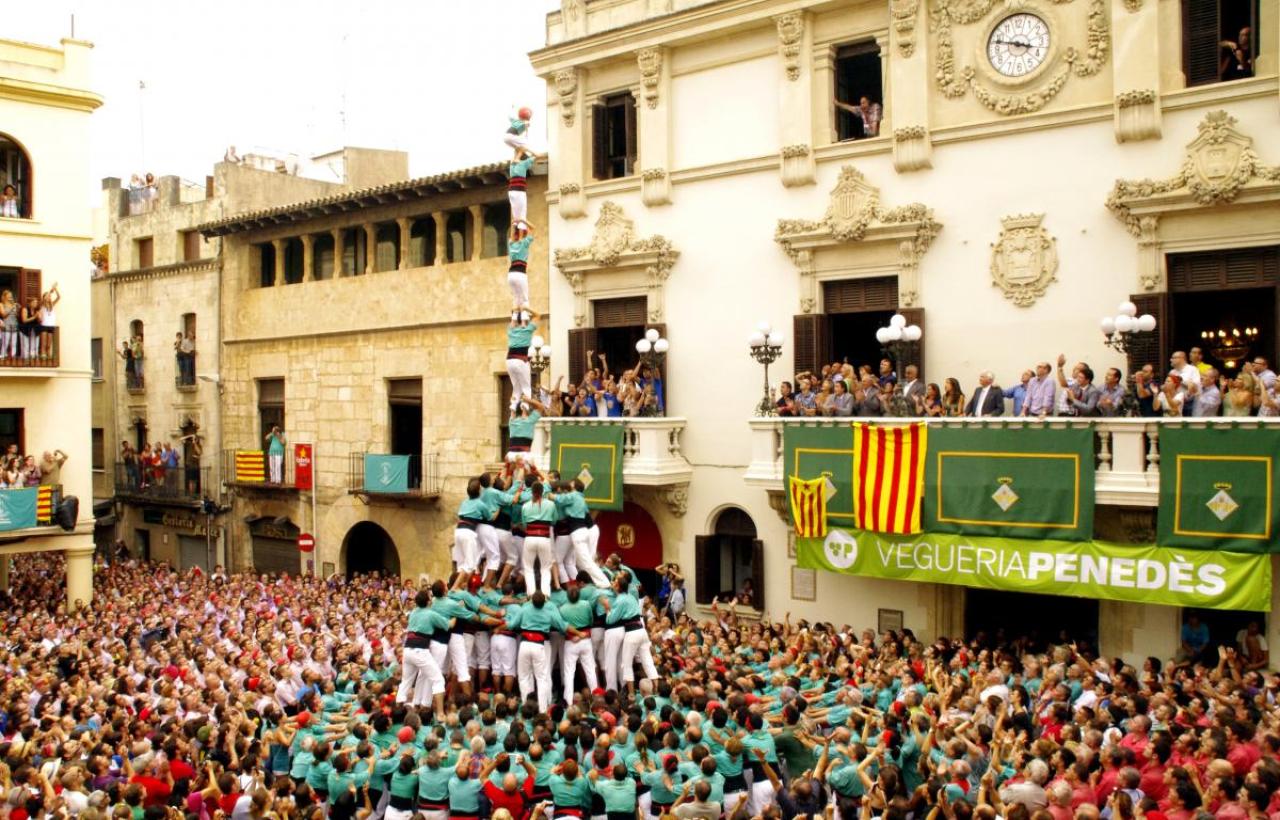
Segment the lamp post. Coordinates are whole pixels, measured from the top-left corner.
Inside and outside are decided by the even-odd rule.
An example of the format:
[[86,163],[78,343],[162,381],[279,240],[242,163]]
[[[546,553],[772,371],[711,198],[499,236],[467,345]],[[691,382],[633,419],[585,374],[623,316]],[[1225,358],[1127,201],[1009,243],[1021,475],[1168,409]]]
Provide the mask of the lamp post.
[[636,342],[635,348],[641,359],[641,363],[660,368],[663,358],[669,349],[669,342],[661,335],[657,329],[649,328],[641,339]]
[[529,363],[531,375],[532,386],[539,387],[541,373],[545,371],[550,365],[552,350],[551,346],[545,343],[541,336],[536,335],[531,338],[529,353]]
[[756,409],[756,416],[773,416],[777,414],[771,395],[767,368],[780,357],[785,335],[781,331],[772,330],[768,321],[761,321],[749,339],[750,354],[755,361],[764,366],[764,387],[762,400]]
[[1104,316],[1100,321],[1100,326],[1105,338],[1104,343],[1117,352],[1127,355],[1138,333],[1148,333],[1154,331],[1157,325],[1156,319],[1150,314],[1137,315],[1137,309],[1133,302],[1127,301],[1119,304],[1117,316]]
[[894,382],[892,415],[905,416],[915,415],[915,408],[911,407],[902,392],[901,383],[905,375],[905,367],[909,358],[916,358],[918,353],[918,344],[924,333],[918,325],[909,324],[902,314],[895,313],[891,318],[888,325],[877,329],[876,338],[886,356],[893,362],[894,370],[898,377]]

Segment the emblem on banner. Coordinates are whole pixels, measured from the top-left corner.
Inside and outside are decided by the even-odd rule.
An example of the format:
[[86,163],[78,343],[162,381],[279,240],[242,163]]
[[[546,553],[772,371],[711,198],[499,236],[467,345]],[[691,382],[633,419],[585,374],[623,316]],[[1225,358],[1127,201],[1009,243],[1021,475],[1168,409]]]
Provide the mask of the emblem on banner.
[[858,545],[855,538],[845,531],[836,529],[830,531],[824,542],[824,552],[829,563],[837,569],[847,569],[855,563],[858,553]]
[[1209,500],[1206,505],[1220,521],[1224,521],[1239,508],[1239,504],[1234,500],[1228,492],[1233,486],[1227,482],[1218,482],[1213,485],[1218,491]]
[[991,496],[994,501],[1003,511],[1007,512],[1019,499],[1017,493],[1012,489],[1011,485],[1013,480],[1012,477],[1000,477],[997,479],[1000,486]]
[[583,484],[584,490],[588,489],[593,481],[594,480],[587,463],[583,463],[581,470],[576,477]]

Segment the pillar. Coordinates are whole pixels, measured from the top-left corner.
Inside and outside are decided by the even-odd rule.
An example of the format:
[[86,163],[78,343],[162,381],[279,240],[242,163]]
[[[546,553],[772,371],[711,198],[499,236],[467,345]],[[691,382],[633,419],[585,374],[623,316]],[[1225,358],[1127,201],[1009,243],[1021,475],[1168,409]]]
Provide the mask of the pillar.
[[472,251],[470,255],[470,260],[477,260],[481,258],[483,234],[484,211],[482,205],[472,205],[467,206],[472,218]]
[[816,166],[811,141],[813,133],[812,77],[812,25],[810,16],[805,11],[792,11],[774,18],[783,72],[778,91],[781,148],[779,158],[780,180],[785,187],[792,187],[813,184],[816,180]]
[[90,539],[86,545],[66,549],[67,595],[68,611],[73,610],[79,602],[86,606],[91,605],[93,589],[93,562],[94,548]]
[[398,269],[403,270],[410,268],[409,259],[409,253],[411,234],[411,220],[407,217],[401,217],[396,220],[399,227],[399,262]]
[[303,245],[303,265],[304,269],[302,282],[314,281],[314,235],[310,234],[305,234],[301,237]]
[[877,41],[881,51],[884,103],[880,134],[892,138],[894,166],[899,173],[931,168],[931,138],[929,128],[929,109],[931,73],[929,69],[924,4],[913,4],[896,0],[893,9],[894,24],[890,26],[888,40],[878,36]]
[[366,237],[366,260],[364,273],[367,275],[375,272],[376,252],[377,240],[376,236],[377,230],[375,224],[365,224],[363,227]]
[[585,168],[591,164],[584,160],[590,126],[588,122],[584,99],[585,71],[574,66],[555,72],[548,80],[548,111],[555,111],[559,115],[550,117],[547,125],[550,144],[556,147],[551,152],[549,177],[558,188],[560,216],[566,220],[586,216],[585,196],[583,190]]
[[671,200],[671,187],[669,179],[670,159],[670,81],[669,58],[666,49],[656,47],[642,49],[636,53],[641,79],[641,86],[635,96],[637,102],[640,173],[642,184],[642,202],[648,207],[669,204]]
[[274,251],[274,286],[282,286],[285,284],[285,258],[286,240],[282,239],[273,239],[272,243]]
[[437,266],[447,264],[447,216],[442,212],[436,212],[432,214],[435,225],[435,251],[434,262]]
[[1161,100],[1159,16],[1158,3],[1144,3],[1140,5],[1116,3],[1111,12],[1111,21],[1113,49],[1112,65],[1114,94],[1113,123],[1116,142],[1124,142],[1157,139],[1161,136]]
[[333,278],[341,278],[344,274],[344,238],[345,230],[340,228],[331,229],[331,233],[334,243],[334,253]]

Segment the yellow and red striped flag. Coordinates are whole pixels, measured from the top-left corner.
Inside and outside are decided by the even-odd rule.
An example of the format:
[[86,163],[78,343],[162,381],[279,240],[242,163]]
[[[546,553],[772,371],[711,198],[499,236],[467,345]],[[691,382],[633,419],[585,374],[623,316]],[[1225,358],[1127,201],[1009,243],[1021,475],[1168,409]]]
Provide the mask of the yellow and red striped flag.
[[235,452],[235,481],[240,482],[249,482],[260,483],[265,481],[265,461],[263,451],[257,450],[252,451],[239,450]]
[[42,485],[38,487],[36,516],[38,524],[47,524],[52,523],[53,515],[53,505],[52,501],[53,487],[50,485]]
[[927,427],[921,422],[902,427],[888,427],[854,423],[855,522],[859,528],[870,531],[897,534],[917,533],[921,531],[921,503],[923,496]]
[[810,480],[805,480],[791,475],[790,480],[790,501],[796,536],[808,538],[825,538],[827,533],[826,512],[826,495],[827,480],[825,476]]

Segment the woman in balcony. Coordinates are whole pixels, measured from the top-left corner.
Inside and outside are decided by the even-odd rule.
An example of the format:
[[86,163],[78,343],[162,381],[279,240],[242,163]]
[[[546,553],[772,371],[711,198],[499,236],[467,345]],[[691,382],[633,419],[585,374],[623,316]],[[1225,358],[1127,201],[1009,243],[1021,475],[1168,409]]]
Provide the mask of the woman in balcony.
[[20,201],[16,187],[12,184],[5,184],[2,193],[0,193],[0,217],[15,218],[21,218]]
[[21,356],[24,360],[29,361],[38,357],[41,319],[41,311],[40,296],[30,296],[20,312],[20,328]]
[[959,417],[964,415],[965,397],[956,378],[949,377],[944,382],[945,387],[942,399],[946,417]]
[[61,298],[57,283],[54,283],[50,290],[43,294],[41,302],[40,325],[40,358],[49,359],[53,357],[54,349],[54,338],[57,326],[55,309]]
[[945,408],[942,402],[941,391],[936,383],[929,383],[926,388],[925,395],[921,403],[921,409],[924,416],[931,417],[941,417],[946,415]]
[[285,439],[279,425],[273,425],[270,432],[264,438],[267,448],[269,467],[269,482],[278,485],[283,483],[283,465],[285,450]]
[[21,308],[14,299],[12,290],[5,289],[0,294],[0,359],[11,359],[16,357],[18,353],[18,337]]

